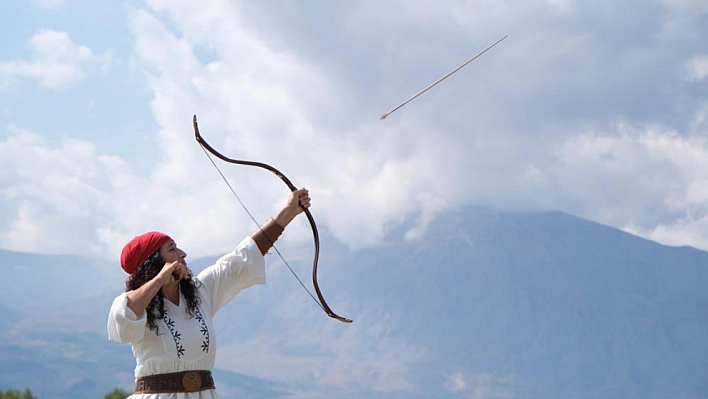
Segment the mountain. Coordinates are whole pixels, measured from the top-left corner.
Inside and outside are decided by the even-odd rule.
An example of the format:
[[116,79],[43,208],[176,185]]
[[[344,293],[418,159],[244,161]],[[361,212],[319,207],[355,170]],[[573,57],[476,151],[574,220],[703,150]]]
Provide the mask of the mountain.
[[[472,394],[477,388],[488,391],[488,397],[549,398],[629,398],[708,397],[708,254],[694,249],[666,247],[622,232],[558,212],[542,213],[505,213],[478,209],[441,220],[429,229],[425,239],[371,256],[397,268],[380,265],[378,282],[368,294],[377,297],[395,314],[404,333],[433,355],[417,372],[423,378],[426,369],[458,378],[458,393]],[[462,381],[472,381],[477,387],[472,389]],[[432,390],[428,394],[443,398]]]
[[[507,212],[474,208],[444,215],[431,224],[421,239],[400,241],[401,231],[391,231],[390,239],[375,248],[351,251],[323,231],[319,280],[324,296],[335,311],[356,321],[349,326],[326,318],[275,257],[267,256],[268,284],[246,290],[216,316],[219,344],[216,378],[218,390],[224,395],[266,398],[304,397],[371,398],[545,398],[642,398],[708,398],[708,253],[687,247],[668,247],[560,212]],[[115,264],[77,257],[57,257],[0,251],[0,266],[10,278],[9,288],[0,294],[0,358],[5,360],[0,371],[0,389],[31,389],[39,398],[100,397],[117,386],[130,390],[134,363],[128,347],[105,341],[105,316],[111,300],[121,290],[123,277]],[[291,263],[306,284],[310,265],[305,247],[288,251]],[[209,264],[210,258],[189,263],[194,271]]]
[[[134,384],[132,371],[135,366],[129,347],[111,344],[106,341],[105,337],[94,333],[80,333],[74,334],[46,331],[32,331],[19,335],[15,334],[5,335],[0,343],[0,354],[3,361],[0,364],[0,391],[12,389],[21,390],[28,387],[36,397],[61,399],[78,398],[100,398],[118,386],[130,392]],[[240,397],[247,393],[249,397],[261,399],[277,397],[281,392],[278,383],[223,370],[218,370],[213,374],[219,382],[219,389],[223,397]],[[6,315],[0,312],[0,317]]]

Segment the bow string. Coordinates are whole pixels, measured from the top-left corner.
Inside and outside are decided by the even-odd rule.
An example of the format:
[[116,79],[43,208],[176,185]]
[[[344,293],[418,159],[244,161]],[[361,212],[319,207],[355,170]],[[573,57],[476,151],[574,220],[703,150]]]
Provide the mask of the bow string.
[[[246,207],[219,168],[209,154],[210,153],[225,162],[234,164],[257,167],[271,172],[281,179],[288,187],[293,192],[297,190],[296,186],[281,172],[272,166],[265,163],[253,161],[232,159],[227,157],[216,150],[204,140],[199,131],[196,114],[193,117],[193,125],[196,139],[233,194],[250,217],[260,228],[260,225]],[[317,275],[320,243],[319,242],[319,234],[313,217],[310,211],[301,205],[311,227],[313,235],[315,249],[312,270],[312,279],[315,292],[319,301],[315,298],[275,246],[273,247],[278,255],[288,268],[303,288],[307,291],[310,296],[328,316],[345,323],[351,323],[352,320],[338,315],[331,310],[321,292],[317,279]]]

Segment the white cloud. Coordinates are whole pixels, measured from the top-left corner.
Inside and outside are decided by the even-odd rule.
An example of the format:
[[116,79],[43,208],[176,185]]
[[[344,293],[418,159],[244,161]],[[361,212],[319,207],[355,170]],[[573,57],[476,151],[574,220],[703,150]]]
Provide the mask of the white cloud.
[[445,390],[469,399],[509,399],[517,397],[515,393],[514,379],[512,378],[499,376],[492,373],[474,373],[460,370],[447,374],[443,387]]
[[695,56],[689,61],[687,67],[689,74],[689,79],[695,81],[701,81],[705,79],[708,75],[708,55],[703,54]]
[[708,131],[708,101],[705,101],[698,110],[695,116],[691,121],[689,131],[698,134],[702,134],[699,132],[704,132]]
[[5,249],[51,253],[73,253],[90,254],[97,241],[90,230],[71,228],[84,223],[94,224],[104,223],[110,199],[102,189],[104,177],[110,172],[116,172],[124,167],[117,158],[97,154],[91,143],[64,138],[58,146],[53,147],[40,136],[35,133],[10,126],[8,139],[0,142],[0,170],[4,171],[0,176],[0,200],[3,204],[3,209],[11,209],[16,211],[3,213],[4,221],[0,230],[0,241]]
[[547,0],[547,4],[552,10],[558,14],[563,15],[572,14],[575,10],[575,8],[572,0]]
[[[401,227],[408,240],[421,236],[429,222],[446,209],[485,204],[497,208],[558,209],[669,242],[701,242],[702,221],[702,177],[694,172],[703,165],[706,101],[702,93],[680,93],[682,63],[694,57],[689,69],[694,79],[705,79],[700,37],[687,44],[681,23],[673,25],[673,35],[661,35],[664,14],[619,3],[610,12],[582,3],[555,0],[449,3],[434,6],[425,2],[358,3],[349,7],[324,7],[322,15],[308,17],[262,3],[166,1],[152,0],[143,8],[128,8],[135,48],[134,67],[146,70],[154,99],[151,105],[158,127],[154,171],[139,177],[125,165],[109,167],[95,160],[106,156],[90,150],[99,178],[75,177],[102,204],[89,206],[101,220],[84,217],[60,196],[41,199],[26,193],[5,197],[7,209],[18,210],[4,222],[17,232],[13,247],[31,248],[31,243],[20,244],[21,237],[39,236],[45,227],[31,224],[37,215],[68,210],[72,223],[87,223],[96,251],[115,254],[121,243],[144,229],[166,229],[194,255],[215,253],[232,244],[235,233],[249,233],[252,226],[192,138],[191,116],[198,113],[203,135],[227,156],[268,162],[311,191],[316,222],[353,248],[377,244]],[[0,63],[4,78],[32,78],[56,88],[81,78],[83,64],[96,58],[88,48],[74,44],[65,32],[41,31],[30,42],[33,61]],[[219,163],[258,220],[266,220],[281,204],[288,190],[276,177],[264,171]],[[507,32],[510,37],[492,51],[381,123],[377,116]],[[283,242],[310,243],[309,227],[303,219],[291,226]],[[26,146],[49,153],[69,152],[68,140],[58,146],[46,141]],[[75,168],[60,165],[55,172],[68,179]],[[16,158],[7,171],[27,166]],[[44,180],[36,175],[27,181],[41,186]],[[616,23],[621,20],[654,22],[645,24]],[[641,11],[641,18],[623,18]]]
[[[652,126],[642,129],[636,129],[620,123],[615,132],[590,133],[570,138],[559,146],[556,154],[560,162],[553,176],[563,186],[553,190],[567,196],[568,207],[576,213],[670,245],[691,245],[708,250],[708,188],[708,180],[702,172],[708,165],[708,142],[703,135],[685,137],[674,131]],[[582,209],[572,205],[585,203]]]
[[463,391],[466,387],[466,383],[463,376],[461,372],[456,372],[449,375],[446,383],[447,389],[455,393]]
[[[225,153],[269,162],[280,169],[297,184],[311,188],[316,206],[312,212],[327,223],[335,225],[335,235],[354,244],[371,244],[385,233],[382,226],[417,208],[414,203],[404,206],[391,206],[395,203],[405,204],[411,188],[425,183],[425,178],[414,178],[419,170],[425,170],[427,162],[418,151],[398,155],[386,152],[385,136],[391,137],[391,145],[401,141],[391,131],[372,121],[369,132],[323,131],[312,124],[312,115],[318,111],[326,113],[336,105],[330,98],[337,97],[337,83],[331,80],[326,71],[296,55],[274,49],[249,32],[229,28],[227,33],[219,31],[228,16],[203,11],[198,7],[186,13],[174,4],[175,13],[187,19],[203,20],[215,33],[212,39],[219,61],[204,65],[194,56],[188,37],[178,38],[149,13],[138,10],[134,13],[133,24],[141,57],[155,72],[151,84],[156,97],[152,107],[163,128],[161,135],[169,156],[156,173],[184,180],[194,180],[193,169],[181,161],[187,158],[194,164],[205,164],[202,155],[197,151],[191,136],[183,134],[184,128],[189,126],[187,117],[195,112],[199,114],[200,125],[206,138]],[[242,170],[242,174],[247,186],[256,188],[265,198],[280,198],[285,187],[276,178],[257,171]],[[440,144],[411,142],[416,147],[429,144],[428,152]],[[351,208],[351,212],[341,212],[342,206]],[[196,40],[204,33],[198,32]]]
[[40,30],[28,40],[27,45],[32,54],[32,59],[28,61],[21,61],[17,60],[0,62],[0,85],[8,86],[14,80],[21,78],[37,79],[41,85],[48,88],[59,89],[83,79],[82,64],[92,60],[94,56],[89,48],[74,43],[66,32],[51,30]]
[[[163,230],[172,235],[192,256],[218,253],[237,244],[232,234],[222,236],[219,240],[209,241],[211,237],[203,232],[213,229],[225,220],[234,220],[238,224],[239,217],[233,215],[234,204],[224,191],[223,184],[218,181],[185,191],[180,182],[161,177],[145,177],[137,175],[120,157],[98,153],[90,142],[64,138],[56,145],[33,132],[11,126],[7,129],[8,137],[0,143],[0,202],[4,211],[0,220],[0,242],[4,249],[30,252],[91,255],[117,259],[123,245],[133,236],[148,230]],[[243,237],[253,229],[252,224],[242,219],[239,236]],[[189,215],[201,215],[196,218],[190,216],[188,224],[184,219]],[[190,251],[192,241],[199,250]],[[229,223],[224,229],[235,230]]]

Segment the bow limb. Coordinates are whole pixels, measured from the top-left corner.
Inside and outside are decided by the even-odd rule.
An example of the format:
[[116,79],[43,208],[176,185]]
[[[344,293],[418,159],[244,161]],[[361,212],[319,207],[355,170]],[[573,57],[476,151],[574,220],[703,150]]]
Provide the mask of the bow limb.
[[[280,171],[268,164],[254,161],[240,160],[229,158],[219,152],[206,142],[199,132],[196,115],[193,116],[193,125],[195,133],[195,139],[203,148],[211,153],[218,158],[228,163],[262,168],[271,172],[280,178],[288,187],[293,192],[297,190],[294,184]],[[338,315],[332,311],[326,302],[322,294],[317,281],[317,276],[319,253],[319,234],[313,217],[310,211],[301,205],[311,227],[313,235],[315,248],[312,273],[313,286],[322,308],[328,316],[337,320],[350,324],[352,320]]]

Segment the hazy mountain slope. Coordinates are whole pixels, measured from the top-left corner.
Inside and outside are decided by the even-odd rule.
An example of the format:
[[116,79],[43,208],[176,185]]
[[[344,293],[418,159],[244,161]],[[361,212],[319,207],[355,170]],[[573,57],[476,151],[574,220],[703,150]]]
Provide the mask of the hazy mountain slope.
[[[104,335],[93,333],[68,334],[63,332],[15,330],[9,334],[2,334],[0,344],[0,390],[30,388],[35,396],[41,399],[101,398],[115,387],[120,387],[129,391],[133,388],[133,369],[135,365],[129,346],[113,344],[107,341]],[[224,370],[215,370],[214,374],[223,397],[245,397],[261,399],[275,398],[279,396],[282,388],[280,384]],[[8,313],[0,309],[0,320]]]
[[446,375],[461,383],[456,394],[472,394],[473,386],[485,385],[491,396],[560,398],[575,397],[634,398],[708,397],[708,274],[708,254],[694,249],[667,247],[561,213],[504,213],[476,209],[440,219],[429,230],[424,240],[357,257],[358,268],[364,276],[378,275],[376,279],[362,278],[357,285],[368,297],[398,316],[394,321],[410,339],[426,348],[433,359],[420,367],[420,378],[427,378],[432,389]]
[[[268,256],[268,284],[244,292],[216,318],[220,344],[219,365],[260,378],[225,372],[219,379],[222,391],[255,397],[420,398],[604,398],[708,398],[708,254],[694,249],[667,247],[600,225],[561,213],[504,212],[482,209],[469,209],[438,218],[419,241],[402,242],[393,239],[374,249],[351,251],[335,243],[324,231],[319,282],[332,308],[356,320],[349,327],[329,320],[311,302],[274,257]],[[31,375],[47,375],[44,389],[79,398],[79,389],[94,389],[92,397],[112,389],[117,379],[129,382],[133,364],[128,347],[105,342],[105,313],[124,276],[117,272],[106,279],[105,270],[80,259],[59,260],[55,268],[47,266],[49,278],[62,279],[56,268],[75,268],[84,275],[69,289],[47,294],[50,298],[63,298],[23,314],[5,293],[0,307],[1,357],[10,360],[0,374],[0,388],[33,388]],[[35,292],[33,282],[24,273],[14,283],[13,292]],[[306,281],[310,266],[306,255],[290,261]],[[0,267],[16,264],[7,260],[8,253],[1,252]],[[43,267],[31,274],[38,279],[47,279]],[[198,270],[209,262],[200,259],[191,265]],[[81,304],[57,309],[57,303]],[[40,263],[51,265],[54,258],[48,257]],[[51,283],[45,290],[57,290]]]

